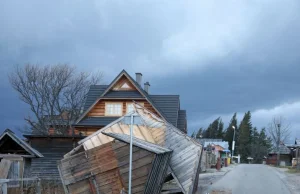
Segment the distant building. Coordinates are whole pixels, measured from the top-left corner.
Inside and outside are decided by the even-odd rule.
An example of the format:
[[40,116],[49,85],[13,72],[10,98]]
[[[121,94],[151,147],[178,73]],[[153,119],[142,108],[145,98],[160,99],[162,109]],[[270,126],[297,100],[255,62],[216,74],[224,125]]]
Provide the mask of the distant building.
[[[281,143],[279,147],[280,159],[279,164],[283,165],[284,166],[290,166],[291,164],[292,158],[291,149],[290,149],[283,143]],[[277,164],[277,151],[274,149],[272,149],[269,153],[267,158],[265,163],[275,165]]]

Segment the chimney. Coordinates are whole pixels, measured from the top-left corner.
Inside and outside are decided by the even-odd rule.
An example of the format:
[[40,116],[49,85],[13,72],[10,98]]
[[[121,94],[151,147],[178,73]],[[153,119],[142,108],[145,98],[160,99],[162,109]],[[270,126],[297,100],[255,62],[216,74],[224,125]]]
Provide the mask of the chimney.
[[147,83],[144,83],[144,91],[149,94],[150,83],[149,82],[145,82]]
[[136,81],[141,87],[142,79],[142,73],[136,73]]

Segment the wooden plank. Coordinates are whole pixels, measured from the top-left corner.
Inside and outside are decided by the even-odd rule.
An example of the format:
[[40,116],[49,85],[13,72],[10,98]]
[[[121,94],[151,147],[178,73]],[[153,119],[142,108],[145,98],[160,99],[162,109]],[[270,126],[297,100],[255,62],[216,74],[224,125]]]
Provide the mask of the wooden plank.
[[58,164],[58,169],[61,179],[62,183],[65,194],[69,194],[68,190],[66,186],[65,182],[63,178],[63,175],[61,171],[61,163]]
[[10,167],[12,163],[12,162],[11,160],[3,159],[2,158],[0,165],[0,179],[6,179],[8,175],[10,168]]
[[77,194],[86,192],[90,193],[92,192],[89,185],[89,181],[90,180],[86,179],[75,183],[68,186],[69,192],[73,194]]
[[[133,160],[132,168],[133,170],[143,167],[141,166],[145,166],[152,163],[154,158],[153,154],[151,155],[149,155],[145,157],[138,159],[134,161]],[[129,171],[129,161],[124,161],[122,166],[120,164],[119,167],[123,167],[120,170],[120,174],[125,173]]]

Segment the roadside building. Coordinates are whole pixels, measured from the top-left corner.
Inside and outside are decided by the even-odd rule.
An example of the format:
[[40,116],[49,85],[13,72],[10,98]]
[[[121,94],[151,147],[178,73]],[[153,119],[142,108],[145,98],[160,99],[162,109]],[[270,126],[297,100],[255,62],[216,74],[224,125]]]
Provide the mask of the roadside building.
[[300,169],[300,139],[297,139],[296,137],[295,142],[296,143],[289,145],[286,146],[290,149],[291,149],[292,161],[292,166],[294,167],[298,167],[296,168]]
[[[291,149],[290,149],[283,143],[281,143],[279,147],[280,160],[279,163],[282,166],[291,166],[292,158]],[[265,163],[275,165],[277,164],[277,151],[274,149],[272,149],[269,153],[267,158]]]
[[[18,137],[15,133],[8,129],[7,129],[0,135],[0,179],[20,179],[33,177],[31,173],[32,167],[32,161],[37,158],[43,158],[44,156],[39,152],[33,148],[27,143]],[[7,183],[8,190],[7,188],[8,193],[15,194],[22,193],[23,187],[24,187],[23,182],[17,181],[11,181]]]

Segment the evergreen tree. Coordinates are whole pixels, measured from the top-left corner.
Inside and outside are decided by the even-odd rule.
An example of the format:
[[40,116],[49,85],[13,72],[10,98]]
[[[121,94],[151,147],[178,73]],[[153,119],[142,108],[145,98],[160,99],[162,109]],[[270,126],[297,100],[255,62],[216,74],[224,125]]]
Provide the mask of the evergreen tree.
[[223,139],[223,135],[225,135],[223,133],[224,123],[223,123],[221,118],[220,117],[218,125],[218,129],[217,138]]
[[260,130],[259,139],[260,145],[265,147],[266,149],[265,157],[266,155],[267,157],[267,155],[271,150],[273,145],[272,144],[272,139],[266,135],[266,129],[264,128],[262,128],[261,132]]
[[216,118],[218,119],[215,119],[211,125],[211,138],[218,138],[219,123],[220,118]]
[[[224,136],[224,141],[228,141],[229,143],[229,150],[232,150],[232,144],[234,132],[233,126],[234,126],[236,131],[237,129],[237,120],[236,116],[237,116],[235,112],[234,114],[229,124],[229,125],[226,130]],[[235,137],[235,141],[237,140]]]
[[253,158],[253,162],[256,163],[262,163],[263,158],[267,155],[270,150],[270,149],[272,146],[270,138],[268,138],[265,132],[265,128],[263,128],[259,133],[256,128],[253,128],[253,132],[251,136],[251,155]]
[[191,136],[192,138],[196,138],[196,134],[194,130]]
[[196,138],[201,138],[201,135],[203,138],[203,128],[201,127],[198,131],[196,135]]
[[238,152],[241,156],[241,161],[243,162],[247,162],[247,156],[248,158],[251,154],[251,132],[252,128],[251,119],[251,114],[249,110],[247,113],[245,113],[244,117],[240,124],[239,128],[238,143]]
[[209,124],[208,128],[205,130],[206,132],[205,138],[212,138],[213,137],[213,133],[212,124]]

